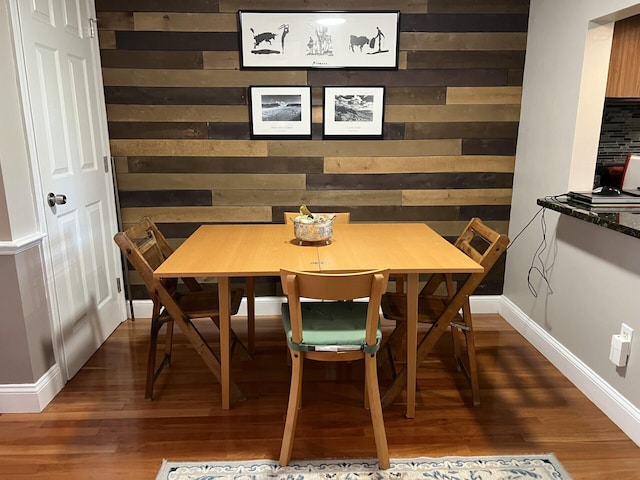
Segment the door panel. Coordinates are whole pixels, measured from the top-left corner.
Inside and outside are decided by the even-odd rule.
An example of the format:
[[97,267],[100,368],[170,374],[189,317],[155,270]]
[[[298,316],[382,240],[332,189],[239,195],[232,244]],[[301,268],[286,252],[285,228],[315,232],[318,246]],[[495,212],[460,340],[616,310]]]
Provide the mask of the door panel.
[[113,183],[110,171],[106,173],[102,157],[109,156],[104,105],[97,41],[89,36],[89,19],[94,13],[90,0],[17,0],[25,64],[27,88],[30,100],[35,147],[44,199],[49,192],[66,196],[66,200],[52,206],[44,206],[54,298],[54,323],[62,348],[61,357],[69,379],[77,372],[124,318],[124,298],[116,289],[116,279],[121,277],[121,264],[112,238],[117,229]]

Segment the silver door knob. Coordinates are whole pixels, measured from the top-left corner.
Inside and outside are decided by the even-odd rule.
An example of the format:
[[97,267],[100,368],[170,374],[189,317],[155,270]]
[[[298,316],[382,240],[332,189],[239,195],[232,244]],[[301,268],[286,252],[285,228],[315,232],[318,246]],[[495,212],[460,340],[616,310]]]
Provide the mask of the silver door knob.
[[47,200],[50,207],[54,207],[57,203],[57,205],[62,205],[66,204],[67,200],[67,199],[66,195],[60,194],[49,193],[47,197]]

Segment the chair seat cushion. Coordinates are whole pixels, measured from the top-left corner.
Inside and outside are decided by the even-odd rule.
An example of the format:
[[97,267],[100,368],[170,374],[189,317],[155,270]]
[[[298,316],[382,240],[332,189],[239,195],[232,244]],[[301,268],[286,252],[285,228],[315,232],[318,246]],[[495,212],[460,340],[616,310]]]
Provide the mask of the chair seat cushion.
[[365,346],[365,333],[368,304],[364,302],[348,302],[303,302],[301,306],[304,337],[301,343],[293,343],[288,303],[282,303],[282,315],[283,323],[288,342],[292,349],[298,351],[304,351],[325,350],[329,351],[352,350],[363,350],[368,353],[374,353],[378,350],[382,336],[380,324],[378,325],[376,346]]

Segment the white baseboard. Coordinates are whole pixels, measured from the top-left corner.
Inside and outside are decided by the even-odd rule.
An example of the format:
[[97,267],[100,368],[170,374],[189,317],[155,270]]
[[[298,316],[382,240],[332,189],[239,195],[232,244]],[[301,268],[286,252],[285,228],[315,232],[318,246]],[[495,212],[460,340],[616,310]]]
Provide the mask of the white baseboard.
[[640,446],[640,410],[630,402],[595,372],[550,335],[509,300],[502,296],[500,302],[498,313],[552,363],[566,377],[619,427],[636,444]]
[[[255,309],[256,315],[272,316],[281,314],[281,305],[285,297],[264,297],[256,297],[255,302]],[[152,304],[151,300],[133,300],[133,308],[134,318],[150,318],[152,314]],[[247,303],[246,298],[243,297],[237,316],[247,316]],[[128,303],[127,308],[130,314],[130,306]]]
[[42,411],[57,394],[61,391],[64,386],[61,372],[57,364],[49,369],[35,384],[12,384],[0,385],[0,413],[38,413]]

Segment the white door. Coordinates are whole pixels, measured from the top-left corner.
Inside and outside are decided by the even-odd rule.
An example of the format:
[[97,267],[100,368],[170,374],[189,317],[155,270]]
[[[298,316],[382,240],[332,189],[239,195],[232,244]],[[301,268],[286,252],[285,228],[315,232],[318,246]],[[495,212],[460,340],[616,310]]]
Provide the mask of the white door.
[[[25,115],[33,130],[33,151],[37,158],[46,224],[49,259],[49,277],[55,331],[59,345],[58,359],[69,380],[79,370],[124,318],[124,298],[117,285],[122,275],[120,259],[112,239],[117,227],[113,182],[110,170],[108,140],[97,37],[93,38],[89,19],[94,17],[94,6],[91,0],[17,0],[21,39],[30,109]],[[47,200],[48,194],[53,194],[51,207]]]

